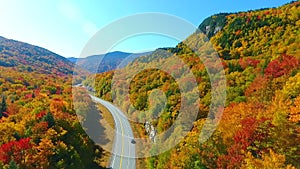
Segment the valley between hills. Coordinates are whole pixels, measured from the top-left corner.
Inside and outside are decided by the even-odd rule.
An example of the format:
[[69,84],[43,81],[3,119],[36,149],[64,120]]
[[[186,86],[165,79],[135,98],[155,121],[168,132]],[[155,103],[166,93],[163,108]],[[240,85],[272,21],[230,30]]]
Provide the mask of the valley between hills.
[[[113,132],[103,124],[104,119],[111,128],[118,127],[108,109],[94,102],[85,88],[74,89],[74,84],[81,84],[87,88],[93,89],[94,96],[113,103],[128,117],[134,137],[148,140],[147,145],[133,141],[130,145],[135,144],[137,153],[148,154],[148,158],[136,158],[136,168],[184,168],[189,169],[224,168],[231,169],[238,168],[293,169],[300,168],[300,6],[300,1],[295,1],[279,7],[233,13],[221,13],[210,16],[201,23],[196,31],[183,41],[172,47],[163,47],[151,52],[141,53],[114,52],[82,58],[66,58],[41,47],[18,41],[0,37],[0,168],[8,169],[17,168],[23,169],[50,168],[81,169],[106,168],[110,166],[111,154],[92,139],[82,124],[87,124],[88,117],[96,117],[92,121],[99,124],[98,139],[104,145],[114,141]],[[162,141],[166,145],[172,145],[177,141],[176,145],[157,155],[150,156],[159,151],[150,146],[154,141],[150,139],[145,127],[145,121],[151,122],[158,136],[157,142]],[[182,69],[173,58],[179,58],[191,71],[191,76],[186,76],[176,79],[165,71],[151,68],[160,65],[168,65],[168,70],[180,73]],[[218,124],[206,142],[199,142],[199,137],[207,121]],[[193,106],[195,101],[197,112],[192,121],[188,113],[183,119],[181,113],[181,103],[188,103]],[[213,89],[221,88],[222,83],[226,85],[226,97],[216,97],[218,103],[224,101],[224,106],[217,107],[211,105],[215,95]],[[129,55],[133,55],[135,60],[118,69],[119,63]],[[128,96],[116,101],[114,96],[127,92]],[[209,56],[215,55],[220,58],[221,67]],[[128,91],[121,87],[130,79]],[[101,65],[95,64],[99,58],[104,57]],[[186,133],[180,140],[177,138],[182,132]],[[225,75],[225,79],[220,78],[222,71]],[[186,83],[194,81],[196,86]],[[189,92],[182,93],[182,88]],[[214,113],[209,113],[212,106]],[[182,81],[183,87],[177,84]],[[135,74],[140,69],[144,70]],[[213,78],[216,83],[211,83]],[[115,83],[119,76],[120,80]]]

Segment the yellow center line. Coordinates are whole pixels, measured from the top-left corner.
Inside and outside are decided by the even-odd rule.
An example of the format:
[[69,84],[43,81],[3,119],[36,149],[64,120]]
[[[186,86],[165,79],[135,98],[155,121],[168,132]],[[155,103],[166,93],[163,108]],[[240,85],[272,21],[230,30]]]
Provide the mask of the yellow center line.
[[[120,161],[119,169],[123,168],[122,167],[122,163],[124,151],[124,131],[122,123],[118,114],[116,114],[118,119],[120,123],[122,134],[122,148],[121,152]],[[117,111],[118,113],[118,110]]]
[[119,120],[122,132],[122,149],[120,159],[120,164],[119,169],[123,168],[122,167],[122,163],[124,151],[124,131],[122,123],[120,119],[119,115],[117,115],[118,119]]

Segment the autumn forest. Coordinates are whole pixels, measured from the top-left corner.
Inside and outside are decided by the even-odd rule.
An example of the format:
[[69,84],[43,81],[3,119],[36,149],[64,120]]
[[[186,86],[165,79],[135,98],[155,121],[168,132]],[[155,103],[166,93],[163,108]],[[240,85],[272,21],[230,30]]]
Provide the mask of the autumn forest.
[[[191,70],[197,84],[193,90],[200,93],[185,93],[186,97],[199,101],[197,117],[184,138],[173,148],[159,155],[145,158],[137,159],[137,168],[162,169],[180,168],[193,169],[233,169],[237,168],[248,169],[293,169],[300,168],[300,29],[300,1],[295,1],[280,7],[234,13],[221,13],[209,17],[200,24],[197,30],[184,41],[173,47],[157,49],[150,55],[138,57],[116,74],[114,70],[92,75],[86,70],[78,68],[74,69],[74,64],[66,59],[45,49],[0,37],[0,168],[7,169],[62,169],[87,169],[106,168],[108,162],[103,164],[103,159],[110,160],[105,151],[90,138],[80,124],[82,119],[78,118],[75,109],[83,113],[92,112],[87,106],[92,102],[86,92],[73,93],[72,89],[74,84],[80,84],[94,89],[96,96],[108,101],[113,101],[112,85],[114,76],[126,77],[131,75],[132,71],[157,65],[169,65],[170,70],[180,70],[179,66],[174,61],[174,57],[180,58]],[[163,71],[149,68],[136,75],[130,83],[130,95],[119,104],[126,115],[135,121],[150,119],[158,133],[164,133],[173,125],[180,115],[181,94],[176,80]],[[218,116],[208,117],[212,100],[212,87],[218,88],[221,83],[210,84],[211,78],[219,79],[218,68],[212,60],[200,60],[201,56],[212,55],[214,53],[219,55],[226,79],[226,95],[222,115],[216,129],[208,140],[202,143],[199,142],[199,135],[207,119],[216,120]],[[147,100],[153,89],[160,89],[165,95],[166,105],[157,104],[154,110],[164,107],[159,117],[153,109],[149,110],[153,102],[160,103],[164,99],[157,97],[153,100]],[[136,138],[147,138],[145,124],[132,122],[131,126]],[[203,62],[208,64],[212,72],[217,72],[214,76],[210,76]],[[177,125],[171,132],[175,133],[187,129]],[[73,103],[73,96],[80,98],[77,104]],[[121,88],[117,88],[116,93],[125,93]],[[191,77],[186,77],[181,81],[189,81]],[[171,143],[172,139],[165,139],[165,143]],[[190,88],[189,83],[183,88]]]

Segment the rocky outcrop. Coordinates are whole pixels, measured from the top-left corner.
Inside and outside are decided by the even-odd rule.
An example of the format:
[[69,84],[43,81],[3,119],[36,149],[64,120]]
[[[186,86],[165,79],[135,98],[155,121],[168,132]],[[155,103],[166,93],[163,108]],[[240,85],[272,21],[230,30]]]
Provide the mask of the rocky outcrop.
[[156,141],[156,136],[157,132],[155,128],[151,123],[151,122],[146,121],[144,125],[145,127],[146,132],[149,137],[151,141],[155,143]]

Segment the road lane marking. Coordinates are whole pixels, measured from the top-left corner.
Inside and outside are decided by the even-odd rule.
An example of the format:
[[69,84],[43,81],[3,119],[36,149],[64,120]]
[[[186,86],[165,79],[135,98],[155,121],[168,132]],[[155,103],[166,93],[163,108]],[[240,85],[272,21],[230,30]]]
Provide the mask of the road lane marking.
[[[130,157],[131,152],[130,149],[131,151],[131,146],[133,145],[129,144],[128,149],[128,156],[127,165],[127,169],[128,169],[130,164],[130,160],[131,156]],[[134,137],[131,138],[130,133],[130,131],[128,134],[128,136],[130,143],[132,138],[133,140]],[[125,121],[125,124],[129,131],[129,129],[129,127],[127,123]]]
[[118,114],[117,109],[114,110],[116,110],[116,114],[120,124],[122,132],[122,148],[120,158],[120,162],[119,169],[123,168],[122,167],[122,164],[124,152],[124,131],[122,123]]
[[[114,154],[113,157],[112,166],[114,166],[115,158],[116,158],[116,154]],[[115,152],[116,150],[116,144],[114,144],[114,148],[113,148]],[[116,127],[115,126],[116,132],[117,133],[118,133],[118,128]],[[116,133],[115,138],[116,139],[117,138],[117,134]],[[101,103],[104,105],[106,104]],[[113,141],[116,142],[116,140]],[[107,108],[109,109],[108,106]],[[111,111],[111,110],[110,109],[110,111]],[[113,116],[114,116],[114,115],[113,114]],[[115,123],[115,125],[116,125],[116,124]]]
[[[101,104],[107,108],[111,113],[114,117],[118,116],[117,113],[113,113],[114,111],[113,112],[114,107],[110,106],[109,103],[104,102],[101,100],[93,96],[91,97],[94,98],[95,101]],[[117,153],[112,156],[113,157],[111,166],[113,167],[115,162],[116,156],[117,158]],[[117,139],[117,136],[119,132],[118,133],[118,128],[116,125],[116,132],[117,134],[115,139]],[[118,151],[116,150],[117,146],[116,143],[114,146],[115,151]],[[122,132],[123,132],[123,128],[121,127]],[[122,159],[120,162],[120,166],[122,161]],[[118,119],[120,118],[118,117],[117,117]],[[121,156],[120,158],[122,158]],[[122,124],[121,125],[122,127]]]
[[[98,97],[93,97],[95,98],[94,100],[100,103],[105,106],[105,107],[109,109],[109,110],[118,120],[119,121],[122,133],[121,132],[122,140],[122,147],[121,151],[120,160],[119,169],[121,169],[122,168],[124,152],[124,142],[125,144],[124,137],[125,137],[124,132],[125,134],[123,124],[121,118],[123,118],[124,115],[123,114],[120,110],[110,103],[106,101],[101,101],[103,100],[96,98]],[[132,133],[130,125],[127,124],[125,120],[124,124],[126,128],[128,127],[129,134],[128,132],[128,137],[131,138],[130,133],[131,131]],[[113,157],[112,164],[111,166],[113,167],[115,162],[116,156],[117,158],[117,152]],[[127,161],[127,169],[130,163],[129,158]],[[118,136],[118,127],[116,127],[116,132]],[[129,153],[131,148],[129,144]],[[118,146],[114,146],[115,149]],[[129,155],[130,157],[130,152]],[[133,135],[132,137],[134,137]]]

